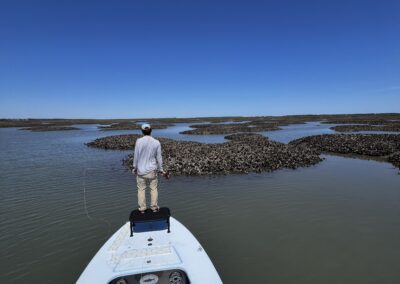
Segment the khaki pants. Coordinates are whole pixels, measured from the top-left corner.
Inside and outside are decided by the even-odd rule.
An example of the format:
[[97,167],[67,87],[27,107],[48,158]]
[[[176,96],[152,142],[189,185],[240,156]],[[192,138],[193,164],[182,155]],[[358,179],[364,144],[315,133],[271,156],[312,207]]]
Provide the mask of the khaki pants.
[[139,209],[141,211],[146,210],[146,199],[145,190],[147,186],[147,184],[150,188],[151,200],[151,208],[154,209],[158,209],[158,190],[157,188],[158,184],[158,180],[157,173],[158,172],[154,171],[150,173],[142,176],[138,175],[137,176],[138,201]]

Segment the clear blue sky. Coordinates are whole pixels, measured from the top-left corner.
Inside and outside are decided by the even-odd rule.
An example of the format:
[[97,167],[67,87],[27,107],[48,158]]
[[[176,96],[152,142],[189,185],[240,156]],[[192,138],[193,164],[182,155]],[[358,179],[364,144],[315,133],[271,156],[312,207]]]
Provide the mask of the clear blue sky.
[[31,117],[90,118],[166,117],[246,115],[271,115],[325,113],[400,112],[400,1],[285,0],[268,1],[182,0],[67,0],[35,1],[1,0],[0,5],[0,117],[21,118]]

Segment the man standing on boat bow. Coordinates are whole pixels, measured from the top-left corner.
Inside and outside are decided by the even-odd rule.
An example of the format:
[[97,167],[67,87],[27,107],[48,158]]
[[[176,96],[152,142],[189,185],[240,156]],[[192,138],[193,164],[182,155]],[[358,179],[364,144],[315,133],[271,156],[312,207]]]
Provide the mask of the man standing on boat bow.
[[152,130],[150,124],[145,123],[141,126],[142,132],[144,136],[136,141],[134,153],[133,168],[132,173],[137,174],[137,181],[138,199],[139,211],[143,213],[146,209],[146,198],[145,191],[148,185],[150,189],[151,201],[151,208],[153,212],[157,212],[159,210],[158,201],[158,171],[162,176],[166,174],[163,169],[162,163],[161,146],[159,141],[151,136]]

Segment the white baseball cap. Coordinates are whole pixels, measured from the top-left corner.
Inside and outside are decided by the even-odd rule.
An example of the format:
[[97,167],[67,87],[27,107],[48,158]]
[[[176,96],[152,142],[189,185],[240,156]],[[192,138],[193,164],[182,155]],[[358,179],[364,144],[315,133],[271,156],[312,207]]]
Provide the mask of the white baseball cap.
[[151,125],[147,123],[145,123],[141,125],[141,129],[143,130],[147,129],[145,128],[151,129]]

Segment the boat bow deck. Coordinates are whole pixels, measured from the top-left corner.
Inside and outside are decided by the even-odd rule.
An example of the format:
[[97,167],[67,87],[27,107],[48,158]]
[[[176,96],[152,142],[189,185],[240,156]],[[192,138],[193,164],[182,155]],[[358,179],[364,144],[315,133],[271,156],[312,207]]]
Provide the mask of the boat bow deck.
[[[195,238],[182,224],[172,217],[168,216],[168,225],[172,230],[168,234],[168,228],[160,229],[163,224],[154,224],[160,221],[165,223],[167,218],[159,218],[165,216],[166,211],[160,211],[160,214],[140,214],[139,219],[135,219],[134,225],[132,225],[132,219],[119,229],[103,246],[95,256],[82,274],[77,283],[81,284],[85,283],[89,284],[98,283],[118,283],[113,280],[124,277],[136,275],[144,275],[147,273],[157,274],[163,271],[179,270],[185,272],[189,278],[191,283],[222,283],[210,259],[200,244]],[[152,229],[146,231],[142,231],[145,227]],[[133,227],[133,237],[130,236]],[[147,221],[152,224],[148,227]],[[128,284],[141,282],[128,282]],[[178,283],[189,283],[187,282],[175,282]]]

